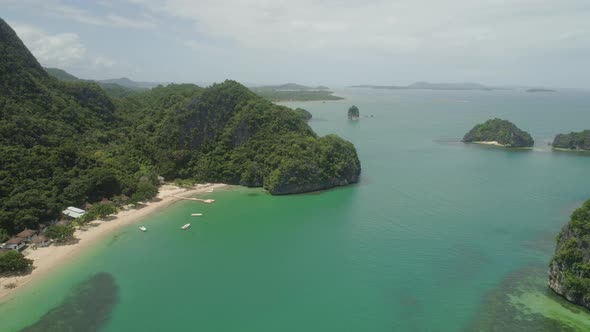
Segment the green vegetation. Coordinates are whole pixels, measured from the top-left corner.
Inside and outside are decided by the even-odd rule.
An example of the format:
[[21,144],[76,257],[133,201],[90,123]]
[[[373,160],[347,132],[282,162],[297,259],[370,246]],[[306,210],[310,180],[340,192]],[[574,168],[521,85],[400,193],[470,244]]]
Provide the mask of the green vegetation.
[[323,86],[319,86],[315,88],[292,83],[270,86],[255,87],[249,88],[256,94],[268,100],[273,101],[308,101],[331,100],[339,100],[344,98],[338,96],[334,96],[332,91],[329,91],[327,87]]
[[494,141],[504,146],[514,148],[531,147],[534,145],[534,141],[529,133],[525,132],[509,121],[496,118],[495,119],[491,119],[482,124],[478,124],[465,135],[462,140],[464,142],[490,142]]
[[44,67],[45,71],[51,76],[59,80],[64,81],[77,81],[80,79],[79,78],[61,69],[57,68],[50,68]]
[[358,120],[360,116],[360,112],[357,106],[353,105],[348,110],[348,114],[347,112],[348,118],[348,119],[357,120]]
[[3,243],[10,238],[9,234],[8,233],[5,229],[0,228],[0,243]]
[[24,257],[22,253],[12,250],[4,253],[0,253],[0,274],[14,273],[18,273],[25,272],[31,269],[33,261]]
[[[357,182],[360,172],[360,164],[353,145],[335,136],[318,137],[307,124],[300,113],[264,100],[237,82],[229,81],[206,88],[190,84],[173,84],[112,98],[97,83],[80,80],[64,82],[51,77],[39,64],[8,25],[0,20],[0,153],[0,234],[14,234],[25,228],[37,229],[39,223],[59,218],[64,207],[98,202],[107,199],[117,204],[145,202],[156,195],[159,175],[168,180],[221,182],[266,187],[272,194],[287,194],[328,188]],[[72,230],[52,225],[47,236],[64,241]]]
[[82,80],[73,75],[72,75],[61,69],[55,68],[44,68],[49,75],[57,79],[57,80],[69,82],[74,81],[83,81],[91,83],[93,82],[99,84],[109,97],[114,98],[122,98],[130,96],[139,92],[147,90],[146,88],[143,88],[131,86],[126,86],[111,82],[110,81],[106,82],[101,81],[97,82],[92,81],[88,80]]
[[115,83],[98,83],[101,87],[106,93],[110,97],[115,99],[118,98],[123,98],[131,96],[137,94],[144,89],[136,89],[125,87]]
[[590,309],[590,263],[587,258],[590,253],[590,199],[572,213],[570,222],[564,227],[558,237],[555,254],[550,264],[550,286],[557,292],[573,302],[584,306]]
[[111,202],[99,202],[101,203],[94,204],[87,212],[83,217],[88,217],[94,219],[100,218],[104,218],[108,216],[117,212],[117,208],[115,204]]
[[305,121],[308,121],[312,119],[312,114],[308,111],[304,109],[300,108],[296,108],[294,111],[300,115]]
[[572,132],[568,134],[560,134],[556,135],[552,144],[553,148],[565,149],[578,150],[590,150],[590,130],[585,130],[580,132]]
[[74,239],[74,234],[75,230],[72,225],[67,225],[55,224],[57,225],[52,225],[47,228],[45,235],[49,238],[54,240],[58,243],[66,243]]
[[332,91],[327,91],[323,90],[319,91],[290,91],[268,90],[252,89],[256,94],[262,97],[271,101],[310,101],[333,100],[340,100],[344,98],[338,96],[334,96]]

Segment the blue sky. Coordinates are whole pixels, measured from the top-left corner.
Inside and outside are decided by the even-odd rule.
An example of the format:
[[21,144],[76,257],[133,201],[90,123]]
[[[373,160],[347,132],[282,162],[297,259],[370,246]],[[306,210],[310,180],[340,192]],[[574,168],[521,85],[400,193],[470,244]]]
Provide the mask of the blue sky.
[[584,0],[368,0],[364,1],[336,0],[313,1],[249,0],[119,0],[76,1],[58,0],[0,0],[1,16],[11,25],[43,65],[62,68],[82,78],[101,79],[126,76],[138,80],[188,82],[214,82],[229,78],[251,84],[262,84],[292,82],[338,86],[357,84],[407,84],[417,81],[448,82],[477,82],[494,85],[517,85],[590,88],[590,1]]

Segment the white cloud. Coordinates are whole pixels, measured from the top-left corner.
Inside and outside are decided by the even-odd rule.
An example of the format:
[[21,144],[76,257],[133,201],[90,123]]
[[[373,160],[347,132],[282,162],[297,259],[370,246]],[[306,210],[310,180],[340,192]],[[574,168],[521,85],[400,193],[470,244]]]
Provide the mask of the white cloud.
[[116,63],[112,60],[102,56],[96,56],[98,57],[94,57],[93,61],[92,61],[95,66],[102,67],[110,68],[116,65]]
[[78,35],[74,33],[66,33],[50,34],[36,27],[27,24],[17,23],[11,23],[11,25],[21,39],[42,65],[50,67],[57,67],[65,69],[81,65],[90,65],[98,67],[111,67],[115,65],[114,61],[102,56],[93,56],[88,53],[87,49],[81,41]]
[[[141,17],[135,18],[127,17],[112,13],[101,15],[93,13],[85,9],[67,4],[59,0],[0,0],[0,4],[4,4],[10,7],[31,10],[37,14],[71,20],[85,24],[100,26],[120,28],[147,29],[155,29],[157,25],[151,16],[141,15]],[[111,10],[116,10],[115,5],[108,2],[98,2]]]
[[[252,82],[292,81],[306,79],[329,84],[354,84],[360,82],[383,84],[404,84],[417,80],[478,81],[491,84],[515,83],[560,84],[590,86],[585,70],[590,52],[590,6],[587,0],[410,0],[297,0],[99,0],[92,2],[61,0],[0,0],[1,8],[13,9],[30,20],[40,16],[59,18],[61,24],[71,24],[73,28],[83,24],[120,29],[98,29],[103,36],[117,44],[118,60],[137,67],[136,75],[150,75],[165,80],[189,80],[194,76],[215,80],[231,77]],[[160,59],[166,58],[165,65],[152,66],[154,60],[150,56]],[[109,61],[93,60],[88,63],[109,66]],[[86,40],[90,47],[96,41]]]
[[[527,54],[532,49],[558,51],[566,46],[569,51],[572,45],[563,45],[563,36],[580,31],[590,31],[590,8],[585,0],[567,0],[558,4],[550,0],[463,0],[445,1],[423,0],[403,1],[371,0],[367,1],[335,0],[318,1],[312,0],[289,1],[283,0],[227,0],[223,1],[213,0],[194,1],[186,0],[127,0],[151,10],[154,14],[163,13],[194,22],[199,31],[213,37],[230,40],[243,47],[258,49],[267,49],[332,56],[352,51],[356,55],[366,53],[390,55],[401,55],[428,52],[443,52],[448,55],[460,54],[465,51],[478,54],[505,54],[506,50],[516,54]],[[590,48],[587,40],[577,48]]]

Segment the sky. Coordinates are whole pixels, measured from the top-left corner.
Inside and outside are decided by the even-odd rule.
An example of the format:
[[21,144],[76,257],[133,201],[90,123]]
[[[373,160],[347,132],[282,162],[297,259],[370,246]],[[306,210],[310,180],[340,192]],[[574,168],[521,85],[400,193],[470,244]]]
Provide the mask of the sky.
[[180,82],[217,82],[231,78],[247,84],[270,84],[292,82],[313,85],[344,86],[358,84],[402,85],[417,81],[440,82],[476,82],[491,85],[517,85],[555,87],[590,88],[590,0],[302,0],[294,1],[272,0],[94,0],[0,0],[0,16],[9,23],[43,66],[61,68],[81,78],[98,79],[125,77],[143,81]]

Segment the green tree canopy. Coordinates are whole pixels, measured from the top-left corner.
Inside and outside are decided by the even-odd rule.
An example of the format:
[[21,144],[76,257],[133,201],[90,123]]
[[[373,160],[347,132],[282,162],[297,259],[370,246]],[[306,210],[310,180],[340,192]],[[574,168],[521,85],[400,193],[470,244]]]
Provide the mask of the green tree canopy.
[[45,234],[49,238],[54,240],[59,243],[65,243],[70,241],[74,239],[74,234],[75,230],[73,226],[69,225],[60,225],[56,224],[48,227]]
[[534,145],[534,141],[530,134],[522,130],[512,123],[506,120],[496,118],[477,125],[464,135],[462,142],[494,141],[505,146],[514,148],[527,147],[531,147]]
[[[327,188],[357,182],[361,170],[354,146],[339,138],[319,138],[307,124],[302,112],[274,104],[260,97],[239,83],[230,80],[204,88],[191,84],[172,84],[134,93],[107,94],[100,85],[82,80],[60,81],[47,74],[9,26],[0,18],[0,156],[0,227],[12,235],[26,228],[38,228],[38,224],[58,218],[65,207],[76,206],[108,200],[122,203],[145,201],[157,195],[160,175],[167,180],[203,181],[266,187],[274,194],[294,193]],[[333,146],[347,146],[345,154],[335,154]]]
[[30,259],[25,258],[23,254],[16,251],[12,250],[4,253],[0,253],[0,274],[24,272],[31,269],[33,261]]
[[358,119],[360,116],[360,112],[357,106],[353,105],[348,110],[348,119]]
[[552,146],[555,148],[567,149],[578,150],[590,150],[590,130],[586,130],[579,132],[572,132],[568,134],[560,134],[556,135],[553,141]]

